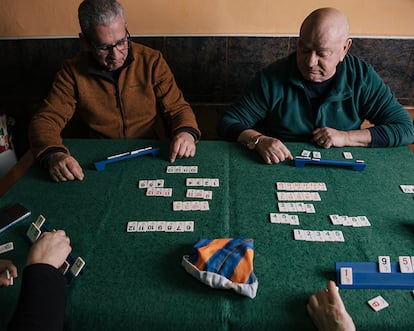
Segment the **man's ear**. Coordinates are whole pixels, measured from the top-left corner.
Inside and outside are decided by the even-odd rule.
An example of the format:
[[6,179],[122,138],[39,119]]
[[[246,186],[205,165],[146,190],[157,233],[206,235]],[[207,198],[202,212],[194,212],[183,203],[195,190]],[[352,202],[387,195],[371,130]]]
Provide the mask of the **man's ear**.
[[345,43],[343,47],[343,53],[341,58],[341,62],[342,62],[345,56],[349,50],[352,44],[352,39],[350,38],[348,38]]
[[352,44],[352,39],[350,38],[348,38],[345,45],[345,51],[348,52]]

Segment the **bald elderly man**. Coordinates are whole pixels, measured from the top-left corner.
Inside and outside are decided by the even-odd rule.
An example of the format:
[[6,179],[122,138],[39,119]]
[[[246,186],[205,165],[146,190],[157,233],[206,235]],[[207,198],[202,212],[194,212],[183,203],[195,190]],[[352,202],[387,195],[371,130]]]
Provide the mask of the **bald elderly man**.
[[[323,148],[351,146],[388,147],[411,144],[414,140],[414,130],[412,121],[408,113],[397,101],[390,90],[376,73],[371,66],[354,56],[348,54],[352,41],[349,37],[349,25],[346,16],[334,8],[322,8],[314,11],[302,22],[296,52],[273,63],[258,74],[240,100],[229,108],[222,118],[219,128],[220,134],[228,140],[237,141],[248,148],[257,151],[267,164],[282,162],[287,159],[292,159],[292,154],[283,141],[312,141]],[[360,129],[360,125],[366,119],[376,126],[366,129]]]

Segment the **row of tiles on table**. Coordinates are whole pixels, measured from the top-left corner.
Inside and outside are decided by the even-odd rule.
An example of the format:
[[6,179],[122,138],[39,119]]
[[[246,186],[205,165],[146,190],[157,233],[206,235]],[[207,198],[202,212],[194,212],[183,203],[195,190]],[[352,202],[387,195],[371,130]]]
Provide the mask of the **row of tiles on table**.
[[[198,102],[228,102],[240,95],[248,82],[254,77],[255,73],[277,59],[286,56],[296,49],[297,38],[293,37],[197,37],[133,37],[133,40],[162,51],[173,71],[179,85],[187,100]],[[12,98],[18,93],[21,98],[21,88],[24,87],[27,94],[36,94],[27,98],[37,100],[36,95],[43,97],[48,90],[55,74],[65,58],[71,57],[81,49],[81,44],[78,38],[62,38],[58,39],[34,39],[0,40],[3,59],[0,63],[0,69],[6,79],[0,82],[1,97]],[[369,62],[394,92],[399,100],[406,105],[414,105],[414,39],[384,39],[354,38],[351,53],[359,56]]]

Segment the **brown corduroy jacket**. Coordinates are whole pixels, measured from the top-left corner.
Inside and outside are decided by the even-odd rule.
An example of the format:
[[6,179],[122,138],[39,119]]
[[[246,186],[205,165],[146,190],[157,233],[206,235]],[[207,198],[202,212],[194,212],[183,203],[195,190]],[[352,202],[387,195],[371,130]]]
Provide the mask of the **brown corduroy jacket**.
[[118,80],[114,79],[111,73],[101,69],[89,53],[81,53],[72,59],[66,60],[62,68],[58,73],[47,97],[38,112],[33,116],[29,128],[29,138],[33,154],[37,158],[49,148],[60,148],[69,152],[62,142],[61,133],[67,123],[75,114],[81,121],[86,132],[82,132],[82,137],[99,138],[109,138],[146,139],[165,138],[173,136],[176,131],[182,129],[189,129],[199,138],[201,134],[198,128],[195,116],[190,106],[185,100],[168,65],[160,52],[136,43],[131,43],[128,56],[123,68],[120,73]]

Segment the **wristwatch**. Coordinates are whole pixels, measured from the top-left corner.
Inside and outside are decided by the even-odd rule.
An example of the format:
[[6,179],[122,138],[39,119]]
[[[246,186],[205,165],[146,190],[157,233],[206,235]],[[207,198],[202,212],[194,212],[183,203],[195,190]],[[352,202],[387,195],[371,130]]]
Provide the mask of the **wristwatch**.
[[257,134],[259,135],[252,136],[249,140],[246,145],[248,149],[253,150],[254,150],[256,146],[259,143],[260,137],[264,136],[261,134]]

